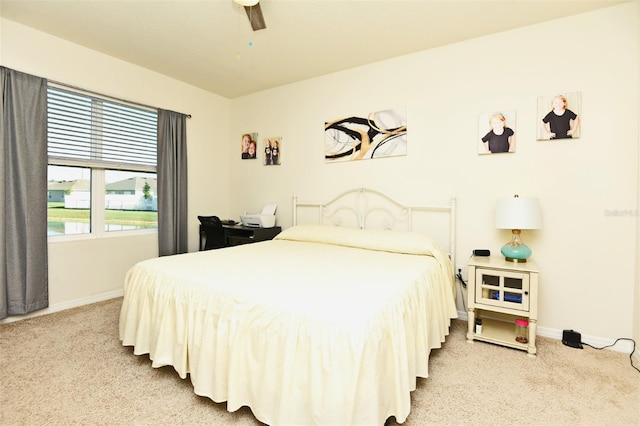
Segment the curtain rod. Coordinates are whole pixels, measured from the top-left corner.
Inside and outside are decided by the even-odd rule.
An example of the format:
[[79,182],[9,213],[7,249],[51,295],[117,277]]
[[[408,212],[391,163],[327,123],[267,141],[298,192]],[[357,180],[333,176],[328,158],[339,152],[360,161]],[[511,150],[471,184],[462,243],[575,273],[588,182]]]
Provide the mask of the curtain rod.
[[[47,79],[47,81],[56,85],[62,86],[68,88],[85,92],[91,94],[111,99],[116,101],[125,102],[129,104],[151,109],[157,110],[159,108],[137,102],[131,101],[100,93],[82,88],[53,80]],[[188,119],[192,118],[191,114],[187,114],[179,113],[185,115]]]

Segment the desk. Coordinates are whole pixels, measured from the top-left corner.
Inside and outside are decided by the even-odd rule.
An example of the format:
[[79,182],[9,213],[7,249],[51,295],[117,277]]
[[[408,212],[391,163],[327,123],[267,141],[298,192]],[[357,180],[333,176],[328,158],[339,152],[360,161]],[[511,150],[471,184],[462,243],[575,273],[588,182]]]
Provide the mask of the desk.
[[225,247],[251,243],[273,239],[278,234],[282,231],[280,226],[269,228],[248,227],[240,224],[238,225],[223,225],[225,237]]
[[[281,232],[281,227],[278,226],[270,228],[247,227],[240,224],[235,225],[222,225],[224,236],[224,246],[226,247],[263,241],[272,239]],[[200,237],[200,250],[203,250],[206,238],[206,233],[202,224],[201,224],[199,229]]]

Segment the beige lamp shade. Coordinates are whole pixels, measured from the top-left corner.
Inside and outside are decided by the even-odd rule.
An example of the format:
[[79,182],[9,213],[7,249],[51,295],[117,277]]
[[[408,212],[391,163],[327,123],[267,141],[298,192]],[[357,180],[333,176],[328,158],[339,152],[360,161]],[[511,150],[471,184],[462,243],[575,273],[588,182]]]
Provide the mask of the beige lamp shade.
[[495,212],[495,227],[499,229],[516,229],[520,230],[527,229],[538,229],[542,228],[541,211],[538,198],[528,197],[521,197],[516,194],[514,197],[498,199]]
[[260,1],[258,0],[234,0],[234,2],[242,6],[246,6],[251,7],[249,6],[254,6]]

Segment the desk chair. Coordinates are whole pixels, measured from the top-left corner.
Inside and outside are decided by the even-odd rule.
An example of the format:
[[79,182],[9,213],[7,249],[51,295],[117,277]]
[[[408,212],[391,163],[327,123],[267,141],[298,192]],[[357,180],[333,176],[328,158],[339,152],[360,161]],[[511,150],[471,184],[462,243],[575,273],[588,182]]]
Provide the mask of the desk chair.
[[200,244],[199,249],[200,251],[220,248],[225,247],[225,234],[220,219],[216,216],[198,216],[199,221],[201,222],[200,229]]

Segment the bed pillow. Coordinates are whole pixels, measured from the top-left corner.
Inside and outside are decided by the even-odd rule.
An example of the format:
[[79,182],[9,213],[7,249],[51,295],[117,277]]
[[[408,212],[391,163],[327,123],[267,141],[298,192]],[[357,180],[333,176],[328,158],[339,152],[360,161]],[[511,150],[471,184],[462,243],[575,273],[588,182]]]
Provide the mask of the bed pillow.
[[399,253],[434,256],[434,252],[444,253],[439,244],[427,235],[415,232],[383,230],[364,230],[331,226],[311,225],[298,225],[287,229],[278,234],[274,239],[282,240],[303,241],[338,245]]

